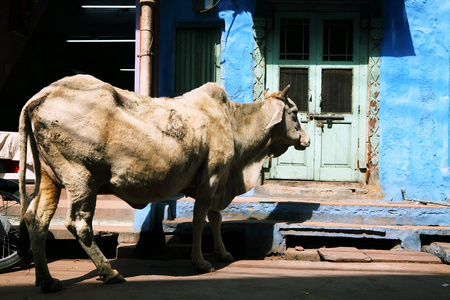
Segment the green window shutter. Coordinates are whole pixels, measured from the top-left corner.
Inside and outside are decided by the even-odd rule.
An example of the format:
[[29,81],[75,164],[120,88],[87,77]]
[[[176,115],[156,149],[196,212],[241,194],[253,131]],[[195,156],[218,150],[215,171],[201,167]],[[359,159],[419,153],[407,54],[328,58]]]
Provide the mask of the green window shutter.
[[179,95],[196,88],[207,82],[216,82],[220,83],[221,72],[220,55],[220,42],[221,32],[220,28],[177,28],[176,33],[176,39],[174,89],[174,94]]

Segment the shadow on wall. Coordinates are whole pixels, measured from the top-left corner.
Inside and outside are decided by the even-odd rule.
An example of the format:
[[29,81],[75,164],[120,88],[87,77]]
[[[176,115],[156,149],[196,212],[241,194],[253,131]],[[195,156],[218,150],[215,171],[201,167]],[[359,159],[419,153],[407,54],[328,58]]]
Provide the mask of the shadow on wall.
[[407,56],[416,56],[410,30],[409,24],[404,2],[403,0],[385,0],[383,5],[385,24],[382,47],[382,56],[400,57]]

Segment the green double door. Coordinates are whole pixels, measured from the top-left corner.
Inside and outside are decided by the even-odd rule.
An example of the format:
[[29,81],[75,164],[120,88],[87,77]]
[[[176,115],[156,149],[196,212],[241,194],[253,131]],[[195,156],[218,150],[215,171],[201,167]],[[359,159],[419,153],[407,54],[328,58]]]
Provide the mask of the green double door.
[[292,85],[288,96],[297,103],[299,110],[299,118],[311,139],[311,146],[305,151],[297,151],[292,147],[280,157],[272,160],[269,177],[273,179],[284,179],[330,181],[361,181],[361,169],[365,167],[365,152],[367,81],[367,42],[362,33],[358,14],[318,13],[280,13],[276,15],[273,36],[268,40],[267,73],[267,86],[271,92],[283,89],[288,84]]

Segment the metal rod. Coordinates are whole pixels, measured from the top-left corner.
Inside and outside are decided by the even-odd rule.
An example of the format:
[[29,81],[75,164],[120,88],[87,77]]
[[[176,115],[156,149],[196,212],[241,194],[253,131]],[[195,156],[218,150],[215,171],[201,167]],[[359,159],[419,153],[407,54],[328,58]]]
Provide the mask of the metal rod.
[[450,207],[450,204],[446,203],[436,202],[432,201],[422,200],[410,199],[406,197],[406,193],[404,189],[401,189],[402,196],[403,200],[408,201],[415,202],[423,204],[428,204],[439,205],[443,206]]

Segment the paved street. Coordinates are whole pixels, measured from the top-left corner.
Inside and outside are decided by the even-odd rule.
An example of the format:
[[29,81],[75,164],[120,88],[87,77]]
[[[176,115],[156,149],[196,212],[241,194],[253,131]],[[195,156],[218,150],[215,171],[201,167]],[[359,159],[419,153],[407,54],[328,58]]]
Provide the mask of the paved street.
[[105,299],[250,299],[432,299],[450,299],[450,266],[441,264],[395,263],[345,263],[288,261],[282,260],[239,261],[228,265],[212,262],[218,271],[208,274],[196,274],[188,260],[172,260],[168,261],[127,259],[112,260],[112,265],[125,276],[127,283],[112,285],[105,285],[98,278],[92,262],[88,260],[64,260],[52,261],[49,266],[53,275],[64,282],[67,289],[57,294],[43,295],[38,288],[34,287],[34,269],[18,270],[0,275],[0,299],[73,299],[82,300]]

